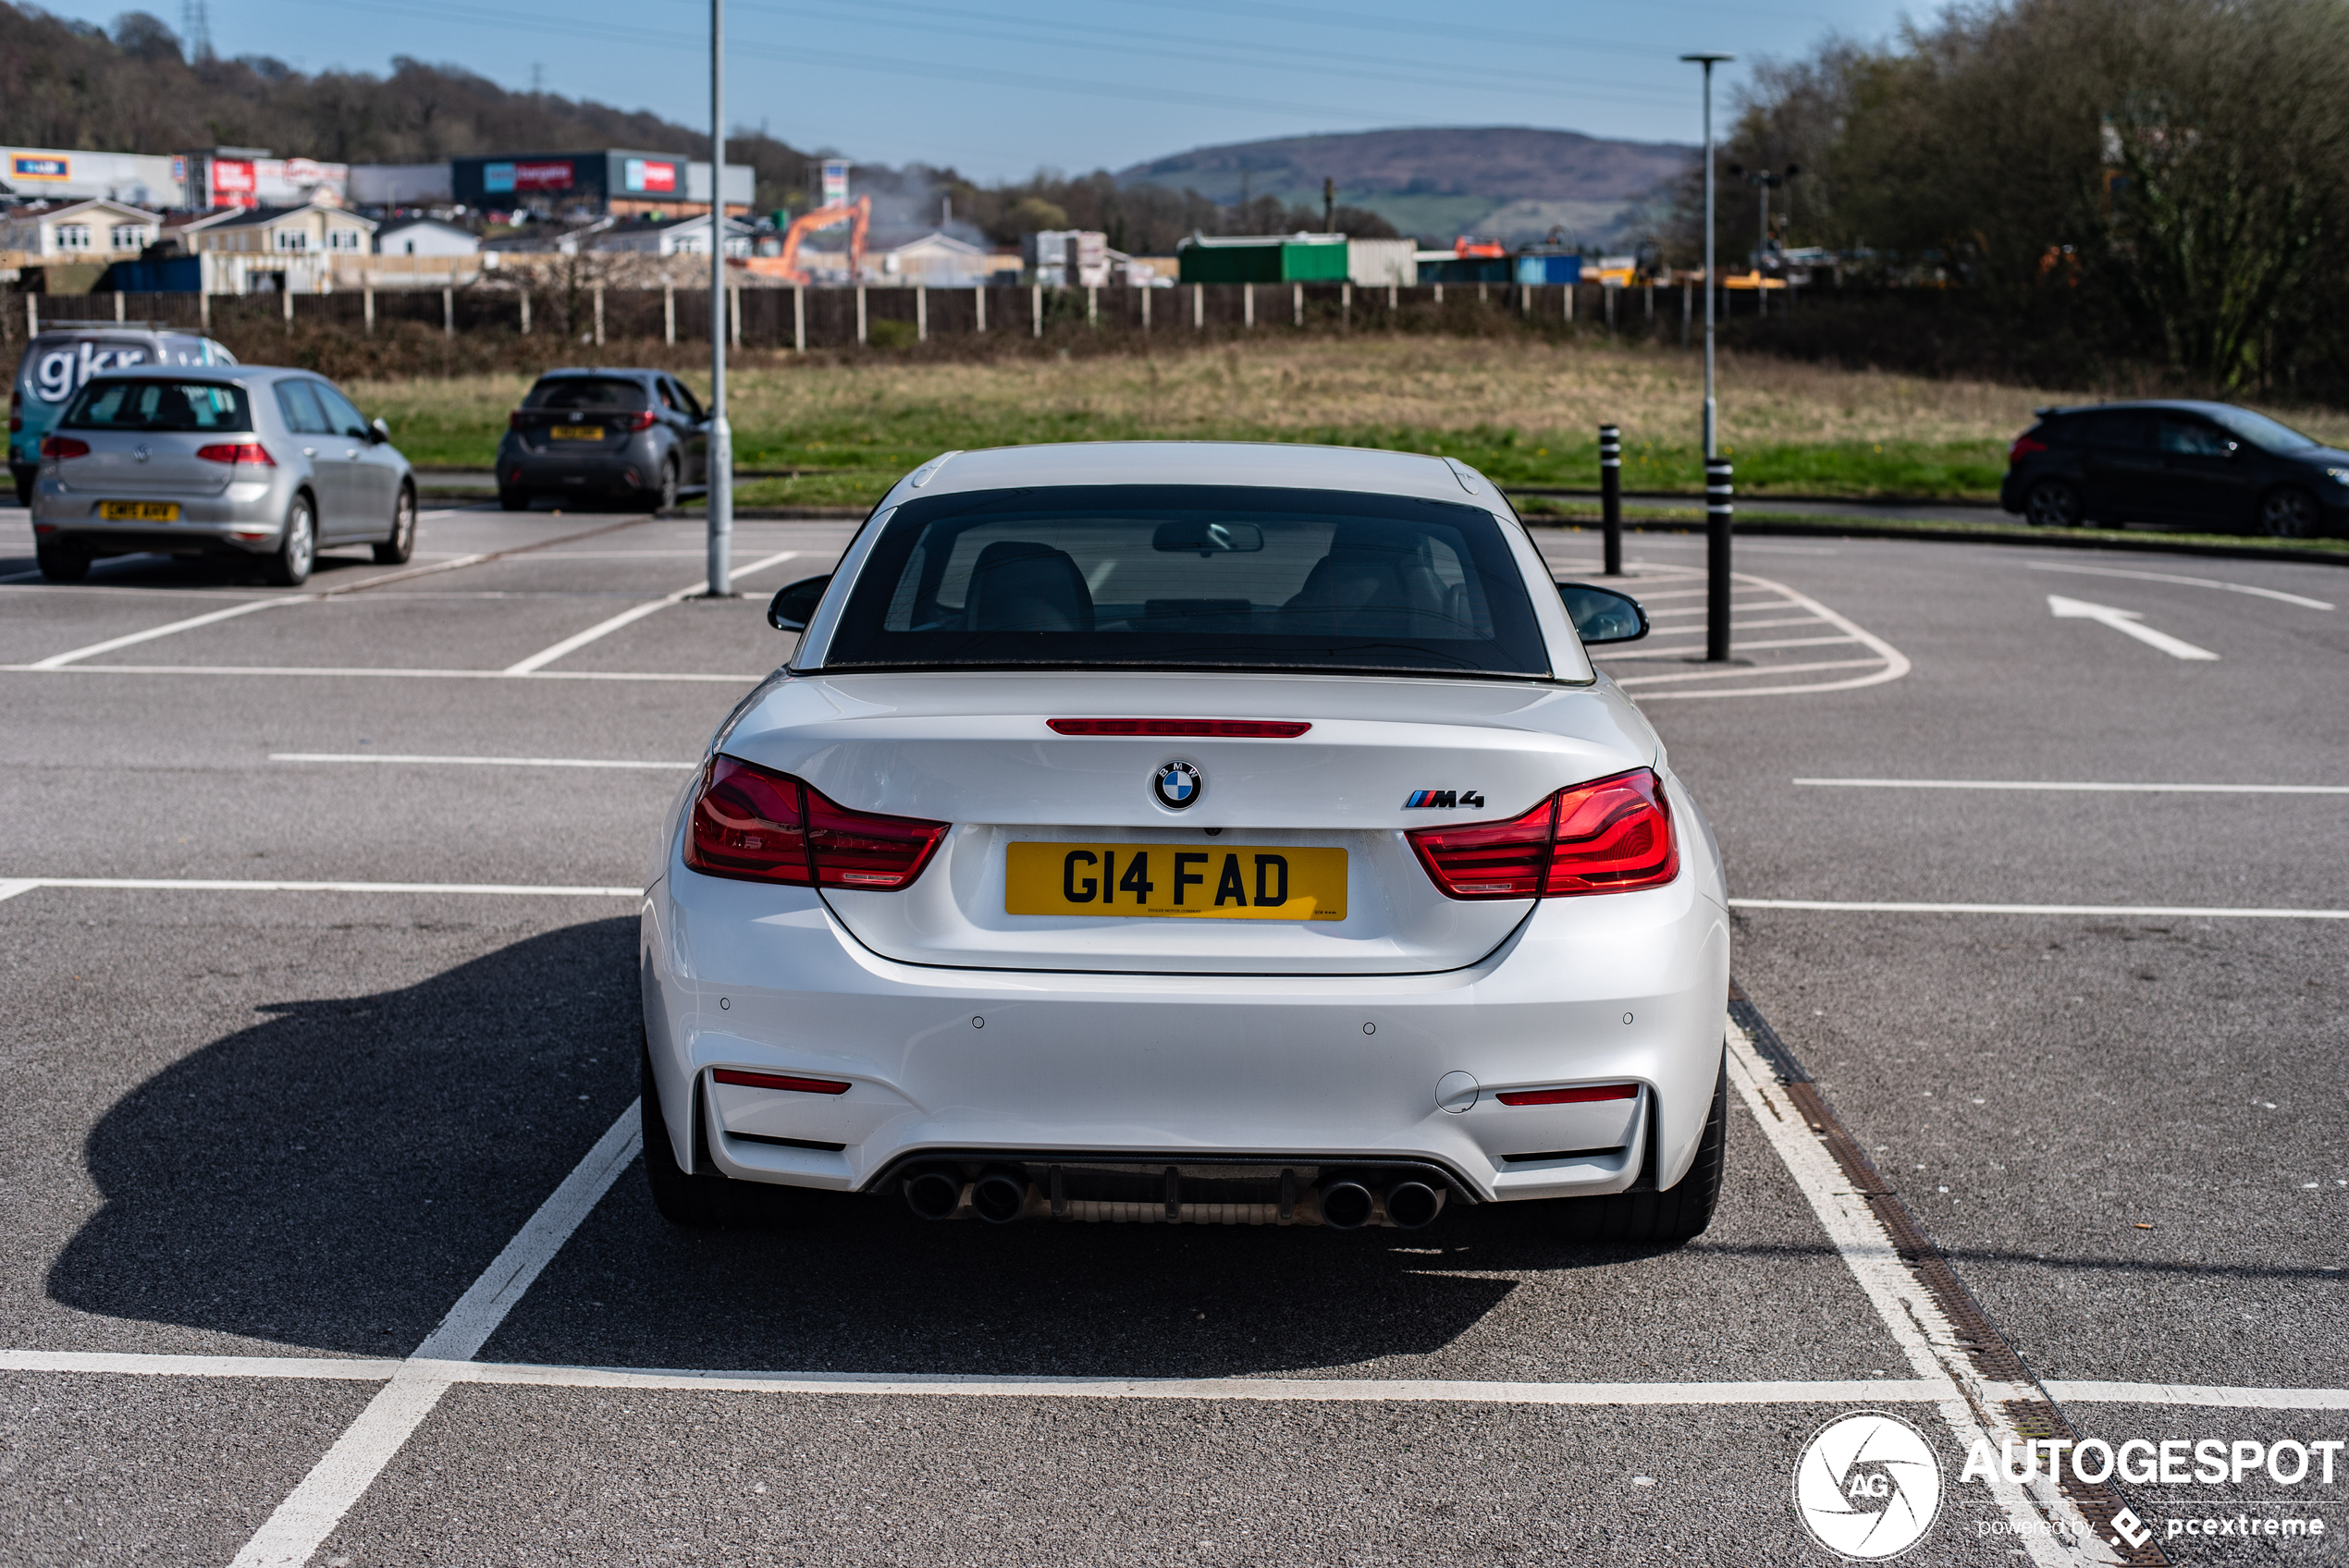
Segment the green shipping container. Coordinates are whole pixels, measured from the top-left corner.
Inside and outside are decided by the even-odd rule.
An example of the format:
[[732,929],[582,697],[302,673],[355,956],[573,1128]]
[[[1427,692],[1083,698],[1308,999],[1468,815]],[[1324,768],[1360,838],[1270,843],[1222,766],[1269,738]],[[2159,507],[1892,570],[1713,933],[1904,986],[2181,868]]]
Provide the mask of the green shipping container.
[[1346,242],[1310,242],[1269,239],[1261,243],[1200,245],[1186,245],[1179,251],[1179,280],[1184,283],[1257,283],[1344,281],[1348,277],[1348,250]]

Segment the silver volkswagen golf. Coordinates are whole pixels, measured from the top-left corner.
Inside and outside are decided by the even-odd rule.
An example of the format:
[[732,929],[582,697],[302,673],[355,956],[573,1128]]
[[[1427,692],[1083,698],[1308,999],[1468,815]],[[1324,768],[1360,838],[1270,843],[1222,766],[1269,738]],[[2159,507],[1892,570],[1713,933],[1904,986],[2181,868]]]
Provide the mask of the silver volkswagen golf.
[[80,582],[96,557],[142,552],[240,557],[258,562],[269,581],[291,587],[306,581],[319,548],[368,543],[377,563],[405,563],[413,549],[417,497],[410,467],[381,420],[370,421],[333,385],[309,372],[265,367],[172,367],[92,377],[43,442],[31,508],[39,570],[51,582]]

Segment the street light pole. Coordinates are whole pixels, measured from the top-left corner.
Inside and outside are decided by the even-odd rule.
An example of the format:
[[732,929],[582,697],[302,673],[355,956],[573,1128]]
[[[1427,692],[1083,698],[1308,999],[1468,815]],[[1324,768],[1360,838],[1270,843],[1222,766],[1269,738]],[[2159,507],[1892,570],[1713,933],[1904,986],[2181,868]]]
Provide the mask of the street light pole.
[[1715,65],[1735,59],[1728,54],[1695,53],[1680,55],[1681,61],[1703,66],[1703,276],[1706,288],[1704,316],[1703,456],[1709,461],[1716,456],[1716,403],[1715,386],[1716,291],[1718,286],[1716,263],[1715,183],[1716,177],[1713,124],[1713,76]]
[[1715,371],[1716,288],[1715,161],[1712,94],[1714,67],[1735,57],[1728,55],[1703,53],[1681,55],[1683,62],[1700,63],[1703,72],[1703,274],[1705,285],[1703,439],[1707,504],[1706,658],[1713,662],[1726,662],[1730,658],[1732,489],[1729,464],[1718,456]]
[[731,597],[732,472],[731,431],[726,410],[726,379],[729,319],[725,248],[723,175],[724,125],[723,0],[710,0],[712,141],[710,257],[711,398],[706,459],[707,494],[707,595],[714,598]]

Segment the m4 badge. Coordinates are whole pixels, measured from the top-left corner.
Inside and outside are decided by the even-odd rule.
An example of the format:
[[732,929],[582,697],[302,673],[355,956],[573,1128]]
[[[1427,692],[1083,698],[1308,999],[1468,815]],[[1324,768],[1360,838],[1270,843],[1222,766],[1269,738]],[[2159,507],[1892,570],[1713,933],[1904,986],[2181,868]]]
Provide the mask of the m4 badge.
[[1486,803],[1484,797],[1477,790],[1423,790],[1412,792],[1404,803],[1403,809],[1482,809]]

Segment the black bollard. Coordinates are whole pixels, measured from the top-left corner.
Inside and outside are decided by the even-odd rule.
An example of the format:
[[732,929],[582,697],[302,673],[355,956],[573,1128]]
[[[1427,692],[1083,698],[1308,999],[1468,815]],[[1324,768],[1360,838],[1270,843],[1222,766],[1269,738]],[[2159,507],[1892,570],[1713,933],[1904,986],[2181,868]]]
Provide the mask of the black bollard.
[[1707,578],[1707,660],[1718,662],[1730,658],[1732,489],[1732,464],[1726,459],[1716,458],[1706,461]]
[[1622,521],[1619,426],[1610,423],[1599,426],[1599,458],[1601,470],[1604,537],[1604,571],[1606,576],[1622,576],[1621,525]]

